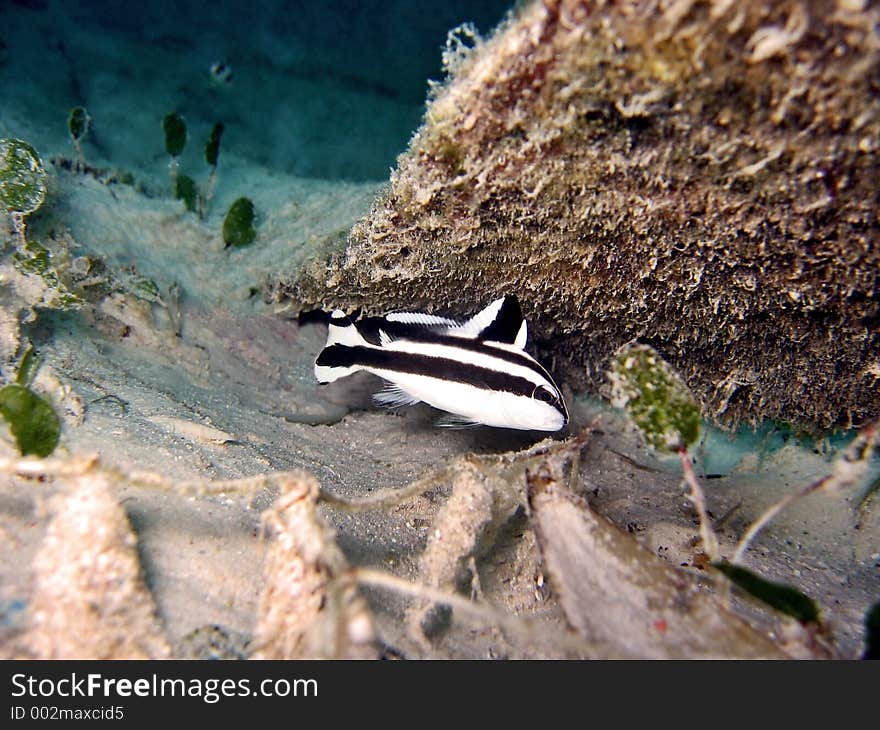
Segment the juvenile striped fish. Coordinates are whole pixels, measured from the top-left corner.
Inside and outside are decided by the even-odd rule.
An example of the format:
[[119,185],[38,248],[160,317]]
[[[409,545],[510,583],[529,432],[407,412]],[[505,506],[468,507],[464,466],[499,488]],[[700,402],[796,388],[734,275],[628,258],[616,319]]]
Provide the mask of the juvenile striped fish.
[[496,300],[464,323],[423,313],[401,312],[354,321],[338,309],[331,314],[326,345],[317,358],[314,370],[318,383],[325,384],[360,371],[367,371],[388,381],[386,388],[373,396],[376,402],[391,408],[424,402],[449,414],[438,425],[460,427],[480,424],[522,430],[558,431],[567,425],[568,413],[559,389],[546,369],[525,351],[528,330],[517,300],[513,295]]

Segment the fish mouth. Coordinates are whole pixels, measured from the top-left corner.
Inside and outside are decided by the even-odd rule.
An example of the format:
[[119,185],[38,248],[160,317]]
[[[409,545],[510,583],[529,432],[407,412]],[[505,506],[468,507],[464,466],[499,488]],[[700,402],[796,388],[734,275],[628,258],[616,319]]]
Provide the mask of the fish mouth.
[[547,432],[556,432],[565,429],[568,423],[568,419],[561,414],[556,418],[549,418],[544,420],[538,425],[533,427],[532,430]]

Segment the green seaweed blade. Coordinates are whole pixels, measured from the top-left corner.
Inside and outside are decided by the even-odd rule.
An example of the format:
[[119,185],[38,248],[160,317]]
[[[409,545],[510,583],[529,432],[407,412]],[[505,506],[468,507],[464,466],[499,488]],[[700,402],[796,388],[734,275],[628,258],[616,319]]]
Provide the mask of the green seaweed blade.
[[58,444],[61,432],[60,422],[51,405],[48,401],[22,385],[10,384],[0,388],[0,414],[6,420],[15,439],[19,450],[25,456],[33,454],[42,457],[50,455]]
[[256,236],[254,225],[255,210],[252,201],[245,197],[240,197],[232,204],[224,220],[222,232],[225,246],[241,247],[246,246],[253,242]]
[[730,579],[734,584],[747,593],[774,608],[796,619],[802,623],[817,623],[821,620],[818,605],[810,598],[794,587],[769,581],[750,570],[744,567],[721,561],[716,561],[710,564]]
[[187,137],[187,131],[185,122],[181,115],[175,112],[166,114],[163,121],[163,126],[165,134],[165,144],[167,153],[173,157],[178,157],[184,149]]

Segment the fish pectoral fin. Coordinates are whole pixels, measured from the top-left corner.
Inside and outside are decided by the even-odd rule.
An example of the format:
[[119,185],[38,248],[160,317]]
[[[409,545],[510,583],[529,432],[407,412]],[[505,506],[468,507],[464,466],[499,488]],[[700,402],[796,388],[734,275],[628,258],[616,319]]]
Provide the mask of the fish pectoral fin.
[[404,391],[398,386],[394,384],[388,384],[380,391],[373,395],[374,402],[382,406],[389,408],[396,408],[418,404],[421,400]]
[[441,415],[434,424],[438,427],[452,429],[463,429],[475,427],[481,425],[479,422],[457,414],[448,413]]

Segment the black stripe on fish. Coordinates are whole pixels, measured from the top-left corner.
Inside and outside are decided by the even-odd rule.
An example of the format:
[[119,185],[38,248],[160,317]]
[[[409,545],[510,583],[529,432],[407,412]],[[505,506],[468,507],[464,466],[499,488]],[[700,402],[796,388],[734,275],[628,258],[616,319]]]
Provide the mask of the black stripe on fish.
[[[463,383],[480,389],[499,391],[532,398],[541,387],[528,379],[489,368],[457,361],[453,359],[393,351],[370,347],[337,345],[326,347],[320,354],[316,362],[317,366],[346,368],[355,366],[435,378],[447,381]],[[559,399],[553,397],[554,403]]]
[[[475,340],[447,335],[424,329],[408,332],[396,337],[386,330],[392,340],[398,339],[418,343],[444,345],[459,349],[487,355],[512,364],[528,367],[551,383],[554,382],[547,370],[538,362],[526,353],[497,347],[485,343],[481,340]],[[357,325],[360,332],[359,322]]]
[[379,331],[383,331],[392,339],[412,339],[418,341],[420,337],[426,334],[441,332],[445,329],[446,325],[428,325],[407,323],[388,320],[383,317],[368,317],[357,321],[355,325],[360,333],[370,344],[379,345],[380,341]]

